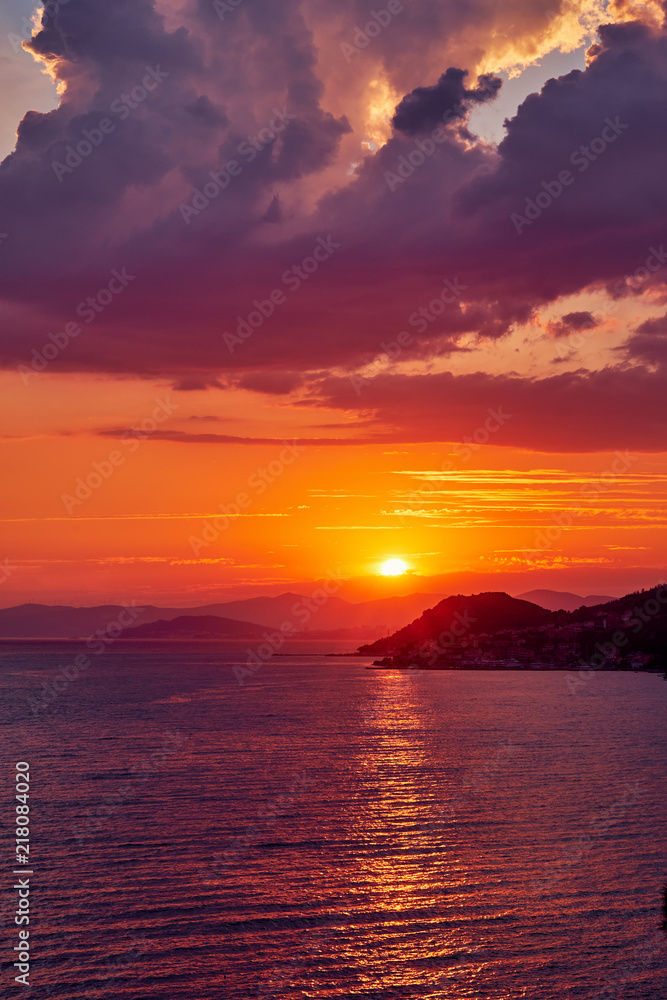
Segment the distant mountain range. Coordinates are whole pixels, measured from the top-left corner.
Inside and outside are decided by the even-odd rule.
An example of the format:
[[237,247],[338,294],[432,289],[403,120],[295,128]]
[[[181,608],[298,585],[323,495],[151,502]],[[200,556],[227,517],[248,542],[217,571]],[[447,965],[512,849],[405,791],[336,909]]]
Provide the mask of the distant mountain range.
[[561,592],[549,590],[535,590],[516,595],[517,599],[522,599],[538,605],[550,611],[556,611],[560,610],[573,611],[583,606],[589,607],[610,602],[615,599],[609,596],[601,595],[591,595],[583,597],[567,592]]
[[352,647],[362,640],[375,639],[358,649],[361,654],[383,656],[378,669],[416,666],[428,669],[513,669],[522,668],[569,669],[578,663],[598,663],[596,669],[665,669],[667,645],[667,588],[659,587],[613,599],[540,590],[516,598],[500,591],[440,598],[432,595],[416,594],[354,604],[331,594],[318,606],[323,591],[306,595],[293,593],[186,609],[111,605],[87,608],[30,604],[0,610],[0,638],[44,638],[87,639],[104,635],[127,640],[230,640],[262,641],[266,632],[289,622],[296,637],[316,639],[347,639]]
[[[140,626],[187,617],[215,617],[229,621],[249,623],[254,626],[277,628],[284,622],[291,622],[298,633],[333,634],[341,629],[341,637],[354,635],[358,640],[389,632],[401,627],[438,601],[439,595],[415,594],[353,604],[333,594],[319,607],[312,599],[312,595],[287,593],[279,596],[259,598],[187,608],[162,608],[151,605],[143,606],[136,616],[135,625]],[[0,638],[86,638],[99,630],[104,631],[127,610],[122,605],[108,605],[82,608],[33,604],[26,604],[0,610]],[[130,638],[128,627],[123,634]]]
[[157,639],[172,640],[227,639],[260,639],[267,630],[265,626],[242,622],[216,616],[208,615],[206,616],[182,616],[169,620],[162,620],[126,629],[123,634],[123,639]]

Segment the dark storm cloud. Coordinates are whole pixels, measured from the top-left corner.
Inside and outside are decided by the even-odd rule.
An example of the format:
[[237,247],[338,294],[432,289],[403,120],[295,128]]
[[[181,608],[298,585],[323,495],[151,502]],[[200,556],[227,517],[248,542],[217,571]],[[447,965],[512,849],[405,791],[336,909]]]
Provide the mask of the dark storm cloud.
[[626,354],[629,359],[646,364],[660,366],[667,371],[667,315],[656,319],[647,321],[640,325],[624,346],[619,347],[618,351]]
[[191,104],[184,109],[194,118],[203,124],[212,128],[219,126],[224,126],[228,124],[228,119],[223,109],[215,106],[207,95],[201,95]]
[[275,371],[261,371],[244,374],[238,381],[238,387],[261,393],[279,395],[286,395],[303,385],[303,377],[300,373]]
[[417,88],[403,98],[397,107],[391,123],[396,129],[409,135],[415,135],[430,131],[441,122],[449,117],[464,118],[467,111],[474,105],[484,103],[495,97],[502,84],[500,79],[491,75],[482,75],[476,88],[466,89],[465,82],[467,71],[449,67],[434,86]]
[[575,311],[563,315],[560,320],[548,323],[548,329],[551,334],[557,338],[569,336],[572,333],[587,330],[595,329],[599,324],[590,311]]
[[176,381],[173,386],[174,391],[188,392],[193,391],[201,391],[210,388],[223,388],[223,384],[216,378],[210,375],[200,375],[193,374],[184,376]]
[[[376,355],[404,329],[412,335],[411,359],[451,353],[463,333],[497,340],[546,304],[594,285],[612,289],[642,268],[642,291],[666,279],[667,37],[636,22],[604,26],[588,69],[550,81],[521,105],[498,149],[472,141],[463,109],[435,139],[432,132],[447,111],[488,100],[498,87],[491,76],[466,89],[464,70],[450,69],[437,79],[443,62],[398,104],[391,139],[356,166],[340,159],[350,127],[345,114],[328,110],[322,75],[325,62],[299,0],[279,4],[249,0],[220,24],[211,5],[185,6],[187,27],[163,18],[153,4],[73,0],[45,18],[32,49],[48,57],[65,88],[61,106],[48,114],[28,113],[21,124],[16,151],[0,165],[0,220],[3,232],[0,295],[24,311],[20,327],[10,322],[0,334],[4,364],[25,364],[50,334],[76,318],[77,305],[106,284],[111,269],[128,266],[137,279],[53,360],[50,370],[86,370],[172,377],[185,388],[214,384],[220,372],[241,372],[247,387],[280,394],[290,389],[271,372],[305,373],[328,366],[346,371]],[[388,65],[409,38],[413,66],[421,45],[433,56],[434,38],[480,22],[479,36],[497,26],[494,17],[514,18],[517,34],[545,19],[549,4],[514,3],[498,14],[492,4],[462,5],[424,1],[406,9],[402,30],[385,29],[363,55]],[[640,408],[654,399],[652,374],[620,369],[604,375],[561,376],[543,383],[544,400],[589,399],[590,415],[603,414],[602,385]],[[286,300],[231,354],[221,336],[236,329],[277,288]],[[58,176],[52,167],[107,117],[115,127],[75,168]],[[242,166],[225,191],[202,199],[186,225],[181,211],[231,159]],[[534,383],[519,379],[508,384],[528,419],[552,442],[559,425],[533,419]],[[317,239],[331,239],[340,247],[293,289],[284,279],[312,255]],[[396,407],[406,433],[450,434],[461,422],[450,408],[426,432],[404,406]],[[359,21],[361,9],[351,2],[307,12],[335,20],[340,38]],[[627,346],[637,361],[650,361],[649,343],[660,344],[661,332],[647,326]],[[472,392],[477,382],[446,383],[466,421],[470,414],[458,385]],[[598,440],[594,429],[577,401],[581,440]],[[328,404],[331,386],[317,381],[314,401]],[[459,289],[453,300],[440,298],[445,278]],[[340,88],[353,87],[339,52]],[[362,404],[369,405],[383,383],[375,379]],[[571,329],[584,320],[574,312],[560,320]],[[418,415],[431,389],[412,400]],[[389,418],[389,401],[377,400],[378,412]],[[116,101],[130,109],[123,117],[111,110]],[[238,153],[252,138],[255,155]],[[398,59],[391,80],[407,72]],[[623,429],[614,417],[605,435]],[[336,163],[340,173],[319,175]]]
[[[394,441],[465,441],[491,416],[501,427],[492,443],[547,452],[580,452],[612,450],[620,448],[656,453],[665,450],[667,439],[667,410],[662,402],[667,390],[665,375],[638,368],[625,370],[610,368],[595,373],[573,372],[542,379],[480,373],[456,376],[446,373],[419,376],[379,375],[363,388],[363,400],[366,412],[373,410],[378,431],[392,427]],[[349,379],[327,379],[318,387],[327,406],[348,410],[355,407],[355,393]]]

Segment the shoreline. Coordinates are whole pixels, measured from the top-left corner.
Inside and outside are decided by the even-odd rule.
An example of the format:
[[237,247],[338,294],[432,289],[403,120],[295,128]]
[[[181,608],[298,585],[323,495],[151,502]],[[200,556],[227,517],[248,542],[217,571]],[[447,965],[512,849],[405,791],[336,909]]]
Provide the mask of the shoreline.
[[[429,672],[456,672],[467,671],[471,672],[490,671],[537,672],[570,672],[585,669],[588,665],[575,663],[570,665],[507,665],[485,664],[458,666],[448,666],[444,665],[428,667],[394,666],[372,664],[364,668],[367,670],[390,671]],[[622,669],[610,667],[588,667],[588,672],[601,672],[631,674],[642,673],[656,674],[665,676],[665,667],[653,668],[642,667]]]

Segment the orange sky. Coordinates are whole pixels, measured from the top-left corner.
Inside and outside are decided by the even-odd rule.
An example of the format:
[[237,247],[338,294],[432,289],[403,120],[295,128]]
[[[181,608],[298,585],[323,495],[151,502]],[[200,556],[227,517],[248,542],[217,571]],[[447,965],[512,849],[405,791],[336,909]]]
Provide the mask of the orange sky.
[[[116,381],[42,375],[39,391],[5,375],[8,435],[0,443],[5,480],[3,503],[3,553],[15,568],[0,593],[4,606],[20,601],[75,602],[134,600],[191,604],[259,592],[279,592],[335,571],[350,579],[347,591],[355,599],[407,591],[446,592],[454,587],[511,589],[518,593],[536,586],[611,594],[658,582],[665,559],[666,455],[632,453],[619,463],[613,453],[567,455],[534,453],[500,445],[502,431],[475,451],[457,445],[303,446],[175,443],[150,437],[156,398],[175,410],[158,426],[172,431],[219,430],[209,393],[175,392],[164,386],[128,382],[119,415]],[[248,399],[249,417],[230,427],[233,433],[282,433],[290,445],[296,433],[321,436],[327,432],[298,425],[289,408]],[[414,575],[389,582],[376,576],[382,560],[394,556],[404,559]],[[93,430],[117,425],[137,427],[144,437],[102,437]],[[90,479],[95,488],[76,495],[77,481]],[[566,521],[569,509],[573,523],[561,531],[553,517]],[[219,420],[225,420],[224,393],[219,394]]]
[[[474,8],[443,0],[407,4],[368,44],[349,54],[360,14],[354,0],[316,4],[287,0],[265,21],[242,8],[222,24],[196,0],[97,9],[89,24],[63,9],[42,23],[27,0],[10,0],[0,15],[0,34],[8,39],[0,73],[7,97],[0,114],[0,378],[0,452],[4,487],[0,504],[0,607],[30,601],[91,604],[119,600],[187,604],[301,588],[332,571],[344,575],[351,600],[393,593],[545,588],[616,595],[661,581],[665,570],[667,331],[667,205],[664,200],[665,30],[659,5],[583,0],[481,0]],[[598,151],[565,187],[555,180],[581,147]],[[236,157],[242,162],[225,190],[210,194],[210,178]],[[61,164],[86,133],[101,137],[72,168]],[[382,561],[403,558],[410,573],[393,581],[377,575]],[[238,152],[269,128],[252,158]],[[78,321],[77,333],[52,347]]]

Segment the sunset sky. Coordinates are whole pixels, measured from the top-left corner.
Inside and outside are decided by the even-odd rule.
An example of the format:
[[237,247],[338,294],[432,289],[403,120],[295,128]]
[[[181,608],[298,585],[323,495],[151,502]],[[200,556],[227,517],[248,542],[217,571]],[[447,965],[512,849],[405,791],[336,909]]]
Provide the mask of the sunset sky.
[[[333,571],[348,579],[341,595],[357,601],[395,593],[551,589],[615,595],[662,582],[667,562],[667,32],[660,3],[536,0],[395,0],[374,4],[335,0],[182,0],[54,0],[42,16],[29,2],[7,0],[0,15],[0,225],[2,522],[0,604],[139,602],[189,604],[298,590]],[[392,580],[378,575],[383,561],[402,558],[410,572]]]

